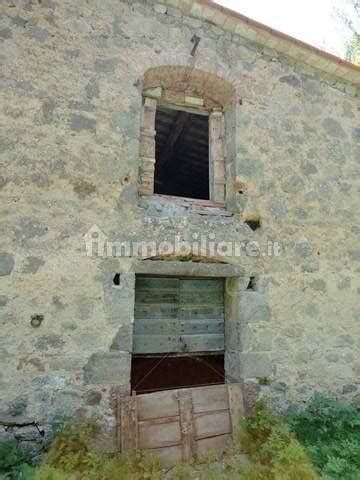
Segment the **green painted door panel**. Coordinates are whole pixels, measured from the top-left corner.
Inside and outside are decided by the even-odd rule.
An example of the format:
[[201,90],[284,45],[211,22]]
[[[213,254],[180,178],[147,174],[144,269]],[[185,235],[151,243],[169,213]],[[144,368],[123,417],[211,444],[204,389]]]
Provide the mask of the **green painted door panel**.
[[162,277],[137,277],[136,282],[134,334],[133,339],[133,354],[197,352],[224,351],[224,284],[223,279],[205,279]]

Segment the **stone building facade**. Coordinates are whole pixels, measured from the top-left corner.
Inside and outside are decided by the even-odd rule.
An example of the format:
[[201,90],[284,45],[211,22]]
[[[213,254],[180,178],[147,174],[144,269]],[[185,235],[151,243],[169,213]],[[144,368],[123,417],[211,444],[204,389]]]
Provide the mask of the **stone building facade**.
[[[315,392],[326,393],[354,402],[359,401],[359,259],[357,184],[360,134],[358,89],[360,69],[205,1],[41,0],[6,0],[0,5],[1,121],[1,235],[0,239],[1,319],[0,423],[2,435],[14,434],[21,439],[35,439],[61,416],[82,418],[96,412],[110,429],[114,426],[114,391],[130,392],[136,276],[143,275],[225,279],[225,332],[224,365],[226,381],[242,383],[247,407],[261,394],[266,394],[279,409],[306,402]],[[203,202],[153,193],[156,158],[155,119],[157,107],[163,103],[183,110],[208,112],[210,125],[210,198]],[[173,242],[177,237],[181,247],[170,252],[115,254],[121,242],[140,241]],[[197,240],[201,234],[215,241],[217,247],[184,253],[180,242]],[[228,255],[229,243],[241,245],[241,253],[232,251]]]

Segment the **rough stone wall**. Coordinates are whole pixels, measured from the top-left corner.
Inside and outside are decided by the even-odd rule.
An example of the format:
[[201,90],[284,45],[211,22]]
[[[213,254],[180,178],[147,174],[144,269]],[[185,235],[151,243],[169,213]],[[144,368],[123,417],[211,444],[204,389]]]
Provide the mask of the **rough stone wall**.
[[[244,381],[249,404],[261,389],[281,408],[307,400],[317,390],[348,399],[359,399],[359,334],[360,312],[357,306],[359,263],[356,188],[360,136],[358,102],[355,87],[337,80],[194,17],[183,15],[180,9],[153,2],[43,0],[39,1],[6,1],[1,4],[0,37],[1,88],[0,135],[1,175],[1,256],[0,420],[4,436],[13,433],[25,441],[39,437],[34,421],[47,431],[54,418],[65,416],[81,417],[96,412],[104,415],[110,427],[114,425],[111,397],[116,388],[128,389],[129,380],[134,287],[133,259],[86,257],[83,236],[94,223],[113,240],[127,232],[130,238],[172,239],[176,232],[189,239],[193,233],[216,233],[216,240],[277,240],[282,246],[280,257],[232,257],[229,262],[244,267],[247,276],[258,276],[256,291],[232,292],[239,343],[228,361],[228,377]],[[236,91],[236,108],[226,125],[228,154],[235,160],[227,184],[239,179],[250,187],[242,193],[234,192],[231,217],[208,215],[158,199],[138,199],[139,137],[142,107],[142,79],[147,69],[163,65],[187,66],[210,72],[232,84]],[[261,228],[252,232],[243,219],[255,215],[261,217]],[[194,58],[190,55],[193,34],[202,38]],[[122,272],[122,288],[113,289],[113,272]],[[40,327],[31,326],[32,315],[44,315]]]

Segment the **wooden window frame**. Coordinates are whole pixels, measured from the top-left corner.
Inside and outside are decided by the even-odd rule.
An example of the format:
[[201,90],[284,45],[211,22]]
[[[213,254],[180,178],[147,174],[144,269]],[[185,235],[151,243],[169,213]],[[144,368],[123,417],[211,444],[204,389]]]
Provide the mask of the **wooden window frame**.
[[[208,206],[225,206],[226,190],[226,167],[224,114],[221,108],[217,107],[210,110],[206,110],[202,107],[164,103],[161,98],[161,92],[157,99],[151,96],[144,95],[143,100],[143,108],[140,137],[140,158],[139,181],[138,191],[140,196],[154,196],[154,179],[156,158],[155,147],[155,138],[156,134],[155,123],[157,106],[163,106],[178,110],[183,110],[199,114],[205,114],[209,116],[209,200],[201,199],[187,199],[195,204],[198,203],[208,202]],[[180,197],[155,194],[162,197],[170,197],[181,201],[185,197]]]

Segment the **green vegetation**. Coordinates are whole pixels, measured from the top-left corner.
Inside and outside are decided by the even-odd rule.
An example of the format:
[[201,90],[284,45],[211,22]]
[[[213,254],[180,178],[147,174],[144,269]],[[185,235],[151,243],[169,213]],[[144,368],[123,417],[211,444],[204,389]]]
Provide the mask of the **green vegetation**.
[[355,33],[350,41],[347,42],[346,47],[346,59],[351,62],[357,65],[360,65],[360,34]]
[[315,480],[319,478],[314,469],[309,459],[305,450],[296,439],[289,427],[281,417],[270,412],[264,400],[258,402],[253,411],[243,422],[243,432],[241,436],[241,442],[253,463],[245,468],[241,467],[239,473],[244,473],[244,479],[293,480]]
[[359,409],[332,399],[321,397],[315,397],[304,412],[300,412],[288,418],[288,422],[299,440],[305,447],[315,465],[325,478],[333,480],[360,480],[360,413]]
[[0,442],[0,480],[24,479],[28,480],[32,479],[35,470],[31,465],[32,462],[30,452],[29,452],[23,448],[19,447],[18,443],[15,441]]
[[210,456],[199,463],[194,462],[184,465],[179,465],[167,471],[162,470],[158,459],[146,457],[143,453],[132,455],[109,454],[92,451],[91,443],[98,430],[97,422],[93,421],[76,428],[69,423],[58,431],[40,466],[33,465],[27,452],[22,449],[14,442],[0,442],[0,480],[117,480],[188,480],[192,479],[205,480],[313,480],[321,479],[332,480],[360,480],[360,411],[354,407],[326,398],[315,398],[304,411],[283,418],[271,412],[263,400],[258,402],[252,413],[241,422],[241,430],[239,436],[223,457]]

